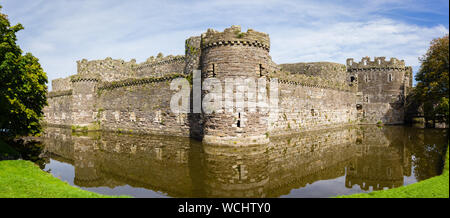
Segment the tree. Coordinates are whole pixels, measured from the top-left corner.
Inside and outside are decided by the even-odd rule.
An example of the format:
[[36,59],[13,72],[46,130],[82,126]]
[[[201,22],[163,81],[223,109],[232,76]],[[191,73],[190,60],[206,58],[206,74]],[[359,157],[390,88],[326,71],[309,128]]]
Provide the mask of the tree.
[[11,27],[7,15],[0,13],[0,106],[0,132],[5,130],[13,136],[20,135],[35,135],[39,133],[41,129],[40,121],[43,116],[43,108],[47,103],[46,95],[47,89],[47,77],[39,63],[39,60],[30,53],[22,54],[22,51],[16,43],[17,40],[16,33],[24,28],[20,23]]
[[418,81],[415,91],[415,98],[422,104],[424,115],[426,120],[440,120],[448,123],[449,119],[449,36],[448,34],[443,37],[432,40],[430,44],[430,47],[425,55],[421,58],[419,58],[421,65],[419,71],[415,77],[416,81]]

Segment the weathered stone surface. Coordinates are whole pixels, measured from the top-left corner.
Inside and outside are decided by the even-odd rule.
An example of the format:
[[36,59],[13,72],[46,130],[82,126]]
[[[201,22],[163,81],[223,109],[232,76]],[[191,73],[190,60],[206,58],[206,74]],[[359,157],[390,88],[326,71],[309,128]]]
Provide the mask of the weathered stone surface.
[[406,67],[404,61],[392,57],[389,61],[385,61],[385,57],[376,57],[373,62],[367,56],[358,63],[353,61],[353,59],[347,59],[347,65],[348,71],[355,79],[358,84],[358,90],[361,94],[358,100],[358,110],[360,122],[367,123],[400,124],[404,122],[405,104],[405,100],[409,90],[412,86],[412,67]]
[[[243,33],[238,25],[220,32],[210,29],[202,35],[188,38],[185,43],[185,55],[149,57],[145,62],[137,64],[135,60],[127,61],[110,59],[89,61],[85,59],[77,61],[78,73],[69,77],[52,81],[54,90],[48,93],[49,103],[45,110],[45,123],[66,126],[98,126],[98,129],[183,136],[202,138],[204,142],[212,144],[243,145],[268,143],[270,136],[363,123],[374,123],[397,124],[403,122],[404,98],[412,85],[412,67],[406,67],[404,61],[393,58],[386,62],[383,56],[372,61],[368,58],[363,58],[359,64],[348,58],[347,65],[327,62],[285,64],[278,65],[273,62],[269,54],[270,42],[268,34],[257,32],[250,29]],[[170,90],[170,83],[174,78],[183,77],[187,78],[192,82],[192,70],[201,69],[203,82],[206,78],[215,78],[220,80],[225,90],[225,79],[242,80],[241,78],[264,79],[269,93],[269,81],[278,80],[279,97],[278,112],[263,113],[258,110],[228,111],[223,109],[210,114],[174,114],[170,109],[170,99],[176,91]],[[227,91],[224,96],[236,93],[236,88]],[[244,96],[242,101],[247,101],[249,96]],[[209,93],[202,90],[202,97]],[[243,84],[238,87],[244,87],[249,85]],[[193,100],[191,95],[191,110]]]

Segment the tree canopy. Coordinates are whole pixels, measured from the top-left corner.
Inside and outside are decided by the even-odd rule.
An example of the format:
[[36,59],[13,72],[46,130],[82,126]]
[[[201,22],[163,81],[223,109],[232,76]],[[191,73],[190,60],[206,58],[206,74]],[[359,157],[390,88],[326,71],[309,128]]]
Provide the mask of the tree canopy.
[[17,40],[16,33],[25,28],[20,24],[11,26],[7,16],[0,11],[0,105],[0,131],[7,132],[13,135],[34,135],[39,133],[41,129],[40,120],[43,116],[43,108],[47,103],[46,95],[47,89],[47,77],[40,64],[38,59],[30,53],[23,54],[22,50],[16,43]]
[[422,103],[424,115],[427,120],[442,120],[448,123],[449,113],[449,35],[447,34],[441,38],[437,38],[431,41],[430,46],[426,54],[419,58],[421,65],[419,72],[416,74],[415,78],[418,82],[415,91],[416,100]]

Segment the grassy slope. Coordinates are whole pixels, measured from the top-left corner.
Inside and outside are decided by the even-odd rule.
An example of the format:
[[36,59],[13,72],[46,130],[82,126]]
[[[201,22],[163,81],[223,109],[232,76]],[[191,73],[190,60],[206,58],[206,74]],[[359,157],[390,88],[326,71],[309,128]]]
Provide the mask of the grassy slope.
[[342,198],[449,198],[449,149],[447,149],[446,157],[445,162],[445,166],[442,175],[431,178],[420,182],[397,188],[393,189],[386,190],[376,191],[369,193],[365,193],[343,196],[336,196]]
[[115,197],[117,196],[108,196],[86,191],[70,185],[54,177],[50,174],[43,171],[33,163],[29,161],[19,160],[7,160],[5,161],[0,161],[0,198],[94,198]]

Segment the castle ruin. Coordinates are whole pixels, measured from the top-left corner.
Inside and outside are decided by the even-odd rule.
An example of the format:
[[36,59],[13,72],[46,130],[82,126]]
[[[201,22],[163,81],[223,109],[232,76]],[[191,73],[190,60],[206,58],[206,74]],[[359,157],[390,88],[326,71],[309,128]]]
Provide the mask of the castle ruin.
[[[151,57],[141,64],[134,60],[128,61],[110,59],[89,61],[85,59],[77,62],[77,74],[52,81],[53,90],[48,93],[48,106],[44,109],[45,115],[44,121],[46,125],[68,127],[75,129],[118,131],[192,137],[200,139],[205,143],[212,144],[242,145],[267,143],[270,135],[280,135],[357,124],[403,124],[405,97],[412,86],[412,68],[406,66],[403,60],[392,58],[387,62],[384,57],[377,57],[373,62],[367,56],[358,63],[348,58],[346,65],[337,63],[324,62],[281,64],[274,63],[269,55],[270,43],[269,35],[249,29],[243,33],[238,25],[220,32],[210,29],[202,35],[188,38],[185,44],[185,55]],[[265,78],[268,84],[273,79],[278,79],[278,113],[261,113],[257,111],[224,111],[210,114],[202,113],[174,114],[170,108],[170,99],[177,92],[170,89],[170,82],[176,78],[185,78],[192,79],[193,70],[201,70],[201,80],[214,77],[224,83],[225,78],[238,79],[242,77],[258,79]],[[209,92],[202,89],[202,97]],[[191,95],[191,109],[194,102]]]

